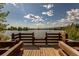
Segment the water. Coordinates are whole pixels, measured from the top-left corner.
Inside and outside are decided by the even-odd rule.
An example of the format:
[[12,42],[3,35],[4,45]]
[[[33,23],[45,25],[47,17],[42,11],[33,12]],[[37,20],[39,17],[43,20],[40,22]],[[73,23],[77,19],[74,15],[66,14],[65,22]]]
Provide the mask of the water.
[[27,31],[6,31],[5,34],[10,35],[13,33],[30,33],[34,32],[34,35],[36,39],[44,39],[45,38],[45,34],[46,32],[50,33],[57,32],[61,32],[61,30],[29,30]]

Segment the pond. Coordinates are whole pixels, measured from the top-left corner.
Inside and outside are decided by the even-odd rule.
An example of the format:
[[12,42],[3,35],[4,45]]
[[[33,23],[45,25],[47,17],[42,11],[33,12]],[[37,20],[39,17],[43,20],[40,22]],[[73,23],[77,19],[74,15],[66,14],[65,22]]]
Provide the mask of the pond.
[[61,32],[63,30],[30,30],[26,31],[6,31],[5,34],[10,35],[13,33],[30,33],[34,32],[35,38],[37,39],[41,39],[45,38],[45,34],[46,32],[51,33],[55,33],[53,32],[57,33],[55,32]]

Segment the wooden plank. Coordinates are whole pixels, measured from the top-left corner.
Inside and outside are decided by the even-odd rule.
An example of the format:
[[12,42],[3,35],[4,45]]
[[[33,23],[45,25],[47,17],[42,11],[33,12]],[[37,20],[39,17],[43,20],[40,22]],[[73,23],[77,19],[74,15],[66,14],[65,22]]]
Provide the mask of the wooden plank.
[[49,35],[47,33],[47,36],[54,36],[58,37],[62,35],[51,35],[53,34]]
[[60,55],[63,56],[67,56],[65,53],[65,51],[64,53],[62,49],[58,49]]
[[48,48],[44,48],[45,54],[45,56],[50,56],[50,52]]
[[52,48],[50,48],[48,54],[50,52],[49,56],[59,56],[59,55],[56,49]]
[[[24,56],[27,55],[25,56],[29,56],[29,51],[28,50],[24,50]],[[25,52],[26,52],[26,53],[25,54]]]
[[40,48],[41,54],[40,52],[41,56],[46,56],[45,49],[46,48]]
[[56,56],[55,53],[54,48],[50,48],[48,54],[50,51],[50,56]]
[[61,37],[60,39],[58,38],[47,38],[47,40],[61,40]]
[[23,56],[29,56],[29,50],[24,50],[23,52]]
[[33,38],[33,36],[21,36],[21,38]]
[[31,45],[33,44],[31,43],[23,43],[24,46]]
[[59,56],[58,52],[59,51],[53,48],[44,48],[42,47],[38,50],[24,50],[24,54],[22,55],[27,56]]
[[55,36],[52,35],[50,36],[46,36],[49,38],[60,38],[58,37],[63,38],[61,36],[57,36],[53,35]]
[[47,42],[58,42],[58,40],[47,40]]
[[21,40],[32,40],[34,38],[21,38]]
[[35,33],[21,33],[21,35],[33,35]]
[[44,42],[35,42],[34,45],[41,46],[45,45],[44,46],[47,44]]
[[63,50],[66,52],[64,53],[66,53],[70,56],[79,56],[79,52],[66,44],[64,42],[60,41],[59,43],[59,47]]
[[36,52],[37,56],[40,56],[40,50],[36,50],[37,54]]
[[60,33],[47,33],[47,35],[60,35]]
[[44,40],[34,40],[34,42],[47,42]]
[[21,40],[24,42],[32,42],[32,40]]
[[34,39],[37,40],[46,40],[44,39]]
[[54,49],[55,54],[56,56],[60,56],[59,52],[57,51],[59,50]]
[[42,57],[43,56],[54,56],[53,49],[49,48],[41,48]]

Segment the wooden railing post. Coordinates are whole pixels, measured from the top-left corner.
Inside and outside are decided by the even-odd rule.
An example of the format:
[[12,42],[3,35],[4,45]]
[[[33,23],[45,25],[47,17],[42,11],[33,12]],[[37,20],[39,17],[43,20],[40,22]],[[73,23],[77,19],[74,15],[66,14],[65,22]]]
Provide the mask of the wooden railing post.
[[65,35],[66,39],[68,39],[68,34],[66,32]]
[[19,40],[21,40],[21,33],[19,33]]
[[46,39],[46,45],[48,45],[47,40],[47,33],[46,31],[46,36],[45,41]]
[[33,40],[32,38],[32,43],[34,46],[34,39],[35,41],[34,35],[34,31],[32,34]]
[[61,38],[61,33],[59,33],[59,41]]
[[14,40],[14,33],[12,33],[12,40]]

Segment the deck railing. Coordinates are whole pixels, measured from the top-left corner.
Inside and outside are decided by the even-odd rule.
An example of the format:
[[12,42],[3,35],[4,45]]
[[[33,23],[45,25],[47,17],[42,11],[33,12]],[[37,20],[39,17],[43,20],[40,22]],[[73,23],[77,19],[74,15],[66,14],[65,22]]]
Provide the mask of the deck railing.
[[[60,43],[58,45],[59,46],[58,52],[55,52],[55,53],[59,53],[59,55],[62,55],[62,56],[79,56],[79,52],[75,49],[73,47],[69,46],[71,44],[72,45],[73,43],[71,42],[72,43],[68,42],[68,43],[67,42],[65,43],[65,42],[63,42],[63,40],[65,41],[65,40],[67,37],[64,37],[64,39],[62,38],[62,34],[61,33],[46,33],[46,36],[45,39],[41,39],[41,40],[45,40],[45,42],[35,42],[35,40],[37,40],[37,39],[35,39],[35,37],[34,37],[34,33],[18,33],[18,34],[14,34],[14,33],[12,34],[12,39],[14,39],[14,41],[11,41],[11,42],[0,42],[0,48],[4,48],[4,49],[0,50],[0,54],[1,56],[19,56],[23,54],[23,50],[22,47],[23,47],[23,41],[20,41],[20,40],[31,40],[31,42],[26,42],[24,41],[24,43],[32,43],[34,45],[35,43],[46,43],[46,45],[48,45],[48,43],[52,43],[53,44],[53,43]],[[73,46],[77,46],[78,45],[79,46],[79,44],[78,44],[79,42],[76,43],[76,42],[74,42],[76,45],[73,45]],[[49,42],[49,40],[52,40],[53,41],[53,40],[56,40],[56,42]],[[9,48],[5,49],[5,47],[9,47]],[[65,36],[68,35],[64,33]],[[38,39],[39,41],[40,39]],[[68,43],[70,43],[68,44]],[[29,39],[28,39],[29,38]],[[67,43],[67,44],[66,43]]]
[[23,51],[21,50],[23,43],[24,42],[20,41],[19,42],[10,48],[1,55],[2,56],[18,56],[22,55]]
[[[12,38],[13,40],[17,39],[21,40],[25,43],[32,43],[32,45],[35,45],[35,43],[46,43],[44,44],[48,45],[48,43],[59,43],[57,42],[63,40],[62,34],[60,33],[47,33],[46,31],[45,37],[46,35],[45,39],[35,39],[34,35],[34,31],[33,33],[18,33],[16,34],[12,33]],[[40,40],[41,40],[41,41],[40,42]]]

